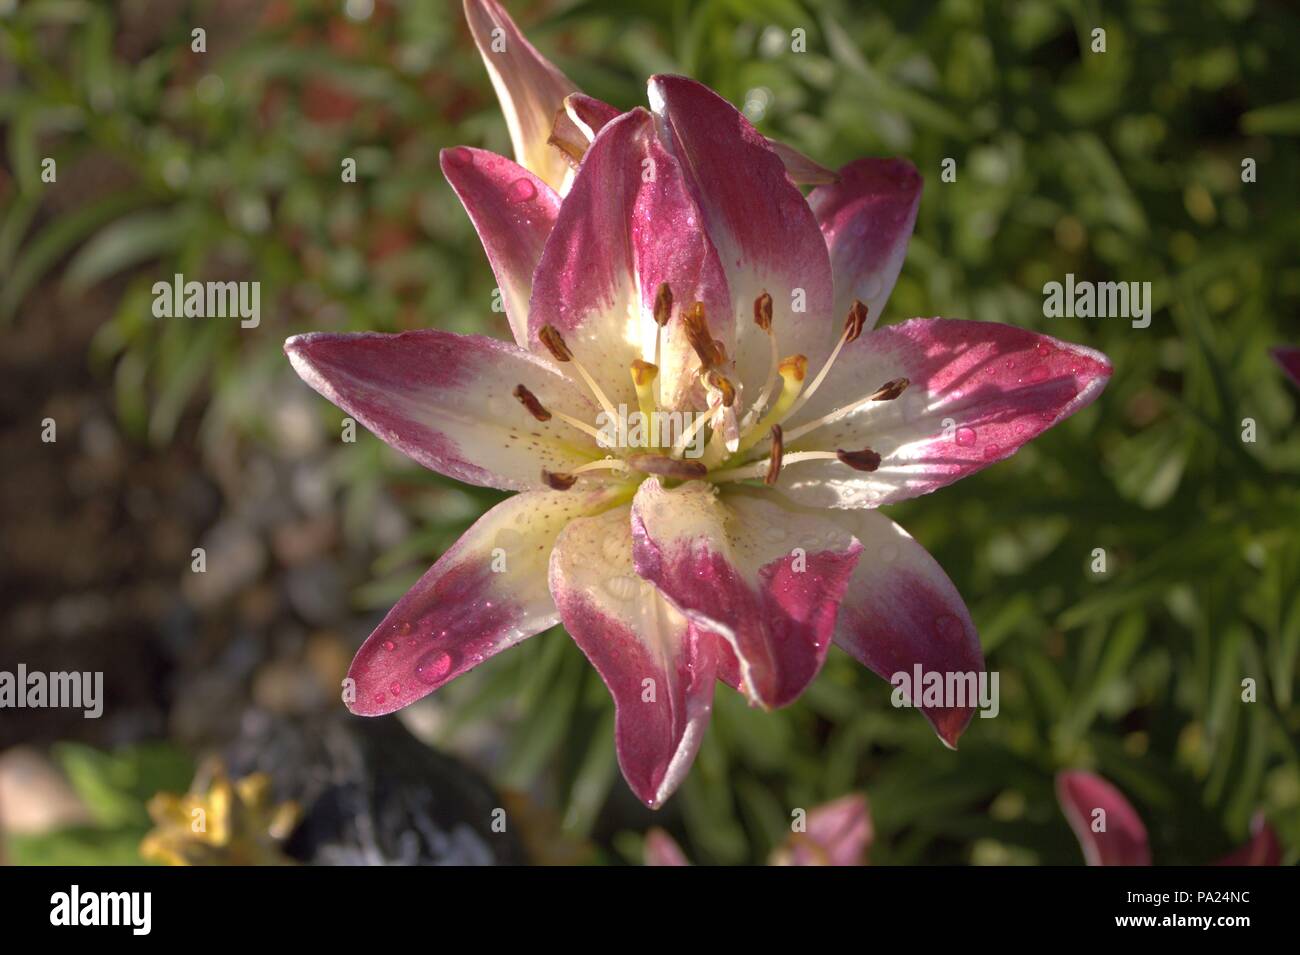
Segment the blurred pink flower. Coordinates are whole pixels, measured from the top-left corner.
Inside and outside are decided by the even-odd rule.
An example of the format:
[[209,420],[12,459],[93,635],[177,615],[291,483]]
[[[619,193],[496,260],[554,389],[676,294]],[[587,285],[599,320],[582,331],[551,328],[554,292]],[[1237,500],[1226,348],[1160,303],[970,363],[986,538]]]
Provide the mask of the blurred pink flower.
[[[1151,858],[1146,829],[1136,811],[1116,787],[1101,777],[1085,771],[1064,771],[1056,776],[1057,795],[1063,811],[1081,846],[1088,865],[1150,866]],[[1249,843],[1219,860],[1216,865],[1277,866],[1281,861],[1281,846],[1275,832],[1260,813],[1252,822],[1252,837]]]
[[1274,359],[1295,385],[1300,386],[1300,347],[1290,346],[1279,346],[1272,349],[1270,353]]
[[[769,865],[828,866],[865,866],[874,835],[868,804],[865,795],[851,794],[815,808],[808,813],[805,831],[792,833],[783,845],[773,852],[769,861]],[[691,863],[674,839],[662,829],[654,828],[647,832],[645,842],[645,864],[649,866],[685,866]]]
[[[689,78],[656,75],[649,82],[650,108],[621,112],[581,93],[529,44],[496,1],[466,0],[467,17],[505,111],[517,161],[467,146],[444,151],[441,168],[475,224],[497,279],[515,343],[427,329],[394,335],[313,333],[290,338],[285,349],[302,379],[392,446],[428,468],[471,484],[521,492],[490,510],[402,598],[361,648],[350,669],[358,715],[381,715],[405,706],[508,647],[561,621],[604,679],[615,701],[617,758],[632,790],[652,808],[661,805],[685,777],[704,735],[718,679],[766,709],[792,703],[820,671],[832,641],[885,679],[899,671],[982,673],[983,655],[966,605],[934,558],[876,507],[929,493],[1000,460],[1098,397],[1112,369],[1096,351],[1009,326],[934,318],[872,329],[899,274],[920,201],[921,176],[903,160],[860,159],[833,173],[762,136],[728,102]],[[921,707],[943,741],[953,747],[972,716],[972,704]],[[630,407],[646,426],[663,420],[691,428],[641,441],[612,434]],[[823,181],[806,199],[792,179]]]

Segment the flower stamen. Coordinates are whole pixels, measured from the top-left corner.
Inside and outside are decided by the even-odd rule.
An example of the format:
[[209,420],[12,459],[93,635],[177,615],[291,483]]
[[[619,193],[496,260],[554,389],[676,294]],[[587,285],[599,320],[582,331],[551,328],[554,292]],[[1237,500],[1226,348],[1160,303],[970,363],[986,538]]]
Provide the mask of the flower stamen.
[[[710,473],[707,479],[716,483],[763,478],[766,484],[769,474],[773,481],[786,466],[809,461],[833,460],[860,471],[875,471],[880,464],[881,456],[870,448],[865,448],[860,451],[799,451],[780,455],[780,463],[774,468],[777,474],[773,475],[773,458],[750,462],[737,467]],[[773,442],[780,442],[783,453],[785,441],[780,434],[772,434]]]
[[680,480],[694,480],[704,478],[708,472],[706,467],[702,462],[681,460],[657,454],[636,454],[626,460],[627,465],[636,470],[648,474]]
[[830,412],[822,417],[806,423],[792,430],[787,440],[794,441],[816,429],[836,422],[850,415],[867,403],[894,400],[902,394],[911,383],[906,377],[900,377],[886,382],[866,397],[853,401]]
[[767,471],[764,477],[764,483],[769,486],[774,486],[778,479],[783,463],[784,446],[782,429],[779,424],[774,424],[770,432],[771,438],[770,448],[771,448]]
[[544,407],[533,393],[522,384],[518,384],[512,393],[537,421],[542,422],[548,421],[553,417],[587,434],[594,439],[604,447],[604,435],[593,426],[562,412],[550,410]]
[[557,328],[549,324],[543,326],[538,333],[539,339],[557,362],[572,364],[587,385],[598,402],[609,417],[613,419],[618,417],[614,407],[598,384],[581,362],[576,359]]
[[846,318],[842,334],[832,352],[809,386],[803,392],[799,401],[788,410],[787,417],[795,413],[806,404],[826,378],[845,345],[855,341],[861,334],[868,316],[868,307],[859,300],[855,300]]

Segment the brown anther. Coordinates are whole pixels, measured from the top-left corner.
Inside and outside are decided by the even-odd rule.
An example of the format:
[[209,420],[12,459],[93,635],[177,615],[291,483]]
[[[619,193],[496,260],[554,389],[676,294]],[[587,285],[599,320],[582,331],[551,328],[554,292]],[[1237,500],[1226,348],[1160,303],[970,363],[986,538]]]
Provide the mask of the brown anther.
[[552,325],[543,325],[538,334],[539,339],[555,359],[560,362],[569,362],[572,358],[572,354],[559,331]]
[[768,332],[771,328],[773,316],[773,300],[770,294],[765,291],[754,300],[754,320],[760,329]]
[[634,455],[626,459],[628,465],[634,469],[645,473],[680,480],[693,480],[705,477],[709,471],[701,461],[690,461],[671,458],[661,455],[649,453]]
[[729,408],[733,406],[736,396],[735,387],[727,377],[715,371],[710,371],[707,377],[708,383],[721,393],[722,406]]
[[656,293],[653,311],[654,319],[658,326],[663,327],[670,321],[673,304],[673,296],[669,285],[665,282],[660,284]]
[[836,451],[836,456],[839,461],[856,470],[870,472],[877,470],[882,460],[880,454],[869,448],[865,448],[858,451],[846,451],[841,449]]
[[721,357],[718,353],[709,328],[704,304],[696,301],[688,308],[683,317],[683,321],[688,341],[697,355],[703,367],[712,369],[721,363]]
[[778,366],[778,371],[782,378],[790,378],[802,382],[806,376],[808,361],[807,357],[802,354],[798,354],[782,359]]
[[577,480],[577,476],[572,474],[561,472],[553,472],[543,469],[541,473],[542,479],[546,485],[554,490],[561,491],[565,491],[573,487]]
[[905,376],[887,382],[870,395],[868,400],[875,401],[882,401],[893,400],[900,396],[911,382]]
[[713,342],[717,365],[724,365],[727,361],[726,345],[720,339],[714,339]]
[[850,343],[856,340],[861,334],[868,316],[868,307],[862,302],[856,298],[844,323],[844,337],[845,343]]
[[533,393],[522,384],[518,384],[513,392],[514,397],[521,403],[536,420],[543,422],[550,420],[552,416],[544,407]]
[[634,359],[631,365],[631,370],[634,384],[638,386],[644,386],[649,384],[654,381],[658,374],[659,369],[655,364],[638,359]]
[[783,431],[779,424],[774,424],[771,429],[771,451],[768,469],[763,482],[770,487],[775,485],[781,470],[783,455]]

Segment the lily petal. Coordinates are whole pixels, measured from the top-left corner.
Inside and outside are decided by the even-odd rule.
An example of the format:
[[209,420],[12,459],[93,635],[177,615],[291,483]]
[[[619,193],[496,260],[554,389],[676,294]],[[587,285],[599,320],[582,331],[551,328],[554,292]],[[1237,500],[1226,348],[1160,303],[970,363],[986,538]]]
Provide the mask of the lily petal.
[[[877,329],[847,346],[823,386],[786,430],[786,450],[871,448],[882,457],[876,471],[856,471],[835,461],[813,461],[787,466],[782,472],[777,486],[802,504],[841,508],[876,507],[928,493],[1013,455],[1023,444],[1097,399],[1113,371],[1108,359],[1098,351],[1004,324],[942,319],[917,319]],[[801,435],[797,427],[840,407],[855,407],[850,415]],[[865,400],[877,387],[903,377],[910,384],[893,400]]]
[[737,377],[743,382],[763,382],[771,360],[767,336],[753,321],[753,303],[765,290],[773,297],[773,329],[783,355],[802,353],[817,370],[829,353],[839,329],[832,317],[833,285],[826,244],[805,198],[788,178],[782,160],[738,110],[707,87],[681,76],[655,76],[649,82],[649,99],[663,141],[680,162],[713,243],[726,270],[734,313]]
[[867,325],[872,328],[880,317],[903,264],[919,206],[923,180],[913,165],[904,160],[865,158],[846,165],[839,172],[839,182],[814,189],[807,199],[828,245],[835,290],[834,315],[846,315],[856,299],[868,306]]
[[550,143],[564,152],[576,169],[601,128],[619,115],[619,110],[600,100],[581,93],[573,93],[564,99],[563,108],[556,113]]
[[628,507],[620,507],[598,516],[573,521],[560,536],[550,561],[550,588],[566,628],[604,680],[614,700],[616,712],[616,748],[623,775],[636,795],[652,809],[662,805],[685,777],[701,743],[711,711],[716,670],[715,639],[698,631],[633,570]]
[[874,830],[866,797],[861,794],[852,794],[814,808],[808,813],[805,832],[793,834],[783,847],[774,853],[773,864],[803,866],[866,866],[868,850],[874,838]]
[[860,542],[828,517],[783,507],[774,496],[737,491],[721,499],[712,485],[694,481],[668,491],[653,477],[639,487],[632,508],[633,554],[637,572],[650,581],[698,626],[722,637],[729,645],[740,671],[727,682],[739,682],[752,702],[771,708],[785,705],[797,698],[820,670],[830,644],[838,609],[862,548]]
[[[703,302],[707,313],[726,314],[730,307],[725,276],[705,233],[693,225],[700,217],[689,195],[679,165],[655,140],[651,116],[640,108],[618,116],[603,127],[585,157],[545,247],[534,281],[529,317],[530,335],[536,344],[542,326],[552,325],[566,337],[568,346],[598,382],[610,401],[636,407],[629,367],[634,359],[656,362],[655,343],[660,331],[653,316],[659,285],[667,283],[678,304],[666,329],[658,361],[661,406],[681,408],[700,362],[688,345],[682,316],[690,302]],[[714,335],[729,349],[731,338],[717,328]]]
[[609,490],[585,492],[536,491],[513,496],[488,511],[449,549],[392,609],[359,650],[347,674],[355,683],[355,700],[348,703],[351,712],[366,716],[384,715],[412,703],[499,652],[555,624],[560,619],[547,585],[548,561],[557,536],[570,520],[612,505]]
[[1146,829],[1133,806],[1112,784],[1097,775],[1083,771],[1064,771],[1056,776],[1057,797],[1083,851],[1089,866],[1111,865],[1148,866],[1151,860]]
[[1274,359],[1295,385],[1300,386],[1300,347],[1290,346],[1279,346],[1272,349],[1270,353]]
[[[846,512],[838,521],[862,543],[862,554],[844,597],[835,629],[835,644],[887,681],[900,672],[912,680],[916,666],[924,673],[947,674],[983,674],[984,662],[976,630],[963,599],[936,560],[900,526],[874,509]],[[921,711],[944,743],[953,749],[972,717],[978,698],[968,696],[969,706],[920,706]],[[976,689],[969,680],[964,684],[968,692]]]
[[481,336],[464,336],[436,330],[417,330],[394,335],[373,333],[312,333],[290,337],[284,347],[297,373],[311,386],[390,445],[429,469],[474,485],[519,490],[542,487],[541,470],[565,471],[601,456],[594,439],[555,418],[537,422],[511,393],[521,383],[546,407],[586,421],[594,421],[596,409],[579,390],[550,363],[508,343]]
[[1279,866],[1282,862],[1282,848],[1277,834],[1262,812],[1256,814],[1251,821],[1251,838],[1248,843],[1218,860],[1214,865],[1227,866]]
[[766,142],[769,148],[780,158],[791,181],[797,184],[819,185],[839,182],[839,174],[821,165],[789,145],[767,137]]
[[555,115],[567,95],[578,89],[567,77],[533,47],[496,0],[464,0],[465,15],[505,116],[517,162],[561,194],[569,172],[569,166],[556,148],[548,144]]
[[502,293],[508,320],[517,345],[527,347],[528,304],[533,275],[559,211],[560,198],[547,184],[514,162],[489,151],[460,146],[441,151],[440,160],[442,171],[464,206],[478,233]]

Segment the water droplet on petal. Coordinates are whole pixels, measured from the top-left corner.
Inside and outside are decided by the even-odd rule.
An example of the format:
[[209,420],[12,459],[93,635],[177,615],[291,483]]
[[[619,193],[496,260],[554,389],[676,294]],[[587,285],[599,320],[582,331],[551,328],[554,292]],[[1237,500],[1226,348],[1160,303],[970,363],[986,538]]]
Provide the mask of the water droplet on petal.
[[451,654],[444,651],[435,651],[424,656],[417,664],[415,669],[417,677],[427,684],[434,684],[446,677],[452,668],[453,660]]
[[384,650],[391,651],[395,649],[395,644],[392,640],[388,640],[383,643]]
[[1002,449],[998,444],[991,444],[983,448],[982,455],[985,460],[991,460],[1001,455]]
[[473,153],[467,148],[462,146],[457,146],[448,150],[446,154],[446,160],[451,165],[462,168],[467,167],[472,165],[474,161]]
[[389,688],[390,693],[396,696],[401,693],[401,684],[398,682],[393,682]]
[[536,197],[537,189],[531,180],[521,177],[510,184],[507,188],[507,198],[512,202],[520,203],[528,201]]
[[880,548],[879,555],[880,560],[887,563],[891,563],[896,560],[899,554],[899,549],[897,544],[890,542],[885,544]]
[[974,429],[967,426],[963,426],[958,428],[955,434],[955,440],[957,445],[965,447],[972,446],[976,440],[976,433]]

